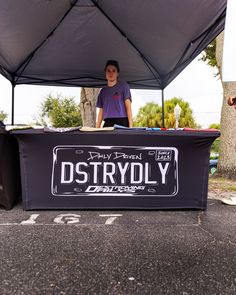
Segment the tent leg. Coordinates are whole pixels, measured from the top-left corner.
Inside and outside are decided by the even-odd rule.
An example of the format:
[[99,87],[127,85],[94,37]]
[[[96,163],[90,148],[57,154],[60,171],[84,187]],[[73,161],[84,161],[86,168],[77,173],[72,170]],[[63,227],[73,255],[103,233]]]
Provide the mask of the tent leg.
[[164,115],[165,115],[164,112],[164,89],[162,89],[161,92],[162,96],[161,94],[162,98],[162,128],[165,128]]
[[11,124],[14,125],[14,99],[15,93],[14,88],[15,90],[15,86],[16,85],[12,84],[12,107],[11,120]]

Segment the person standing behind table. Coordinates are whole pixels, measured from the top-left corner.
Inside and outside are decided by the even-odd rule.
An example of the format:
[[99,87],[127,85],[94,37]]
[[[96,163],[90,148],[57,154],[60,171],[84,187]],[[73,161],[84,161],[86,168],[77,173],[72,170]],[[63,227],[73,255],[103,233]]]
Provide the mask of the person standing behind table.
[[100,92],[98,96],[97,104],[95,106],[99,108],[98,119],[97,117],[96,127],[100,129],[103,119],[105,122],[103,127],[110,127],[116,124],[121,125],[127,127],[133,127],[132,114],[131,103],[132,101],[131,96],[130,89],[127,83],[118,81],[119,70],[119,63],[115,60],[108,60],[105,67],[105,71],[107,82],[107,86],[103,87]]
[[[236,195],[234,196],[227,197],[222,199],[222,203],[229,205],[236,206]],[[228,97],[227,101],[228,105],[234,107],[235,111],[236,109],[236,96],[232,96]]]

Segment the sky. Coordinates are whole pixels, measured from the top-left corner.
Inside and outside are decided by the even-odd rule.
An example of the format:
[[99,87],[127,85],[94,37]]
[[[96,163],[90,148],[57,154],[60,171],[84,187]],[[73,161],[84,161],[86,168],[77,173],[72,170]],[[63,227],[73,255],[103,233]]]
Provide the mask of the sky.
[[[193,112],[194,117],[196,121],[202,128],[206,128],[213,123],[219,123],[223,98],[223,92],[220,80],[214,76],[216,71],[201,60],[199,56],[189,65],[168,85],[164,91],[165,100],[174,97],[179,97],[188,102]],[[48,94],[56,95],[59,94],[65,97],[71,96],[75,98],[75,101],[79,103],[80,97],[80,88],[70,87],[58,87],[23,85],[19,85],[15,87],[15,124],[31,124],[39,112],[39,109],[42,102]],[[161,90],[131,90],[133,115],[137,114],[139,108],[143,106],[148,102],[154,102],[161,105]],[[0,75],[0,110],[5,112],[9,115],[5,123],[11,124],[11,86],[10,82]]]

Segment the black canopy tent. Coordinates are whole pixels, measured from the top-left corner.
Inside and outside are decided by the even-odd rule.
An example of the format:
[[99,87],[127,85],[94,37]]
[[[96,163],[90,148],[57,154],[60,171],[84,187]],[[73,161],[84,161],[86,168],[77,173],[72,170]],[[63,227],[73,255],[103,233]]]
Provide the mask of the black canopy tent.
[[[103,70],[106,59],[115,59],[119,61],[121,69],[120,78],[126,80],[131,88],[146,89],[161,89],[163,95],[163,90],[204,48],[223,30],[226,11],[226,0],[127,0],[21,0],[0,0],[0,73],[12,83],[12,125],[14,121],[14,86],[21,84],[67,86],[100,87],[106,84]],[[162,94],[162,104],[164,99]]]

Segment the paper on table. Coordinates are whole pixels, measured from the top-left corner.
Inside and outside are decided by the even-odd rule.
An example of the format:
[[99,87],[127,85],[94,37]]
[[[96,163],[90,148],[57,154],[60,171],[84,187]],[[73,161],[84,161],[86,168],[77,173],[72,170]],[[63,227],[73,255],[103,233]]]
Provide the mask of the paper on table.
[[88,132],[93,131],[113,131],[114,129],[114,127],[107,127],[99,128],[91,127],[83,126],[85,127],[82,127],[81,126],[80,131],[90,131]]
[[32,129],[33,127],[29,125],[6,125],[6,130],[8,131],[15,130],[19,130]]
[[74,127],[63,127],[59,128],[53,127],[44,127],[44,132],[61,132],[59,133],[66,132],[71,132],[77,130],[78,130],[82,127],[81,126],[78,126]]

